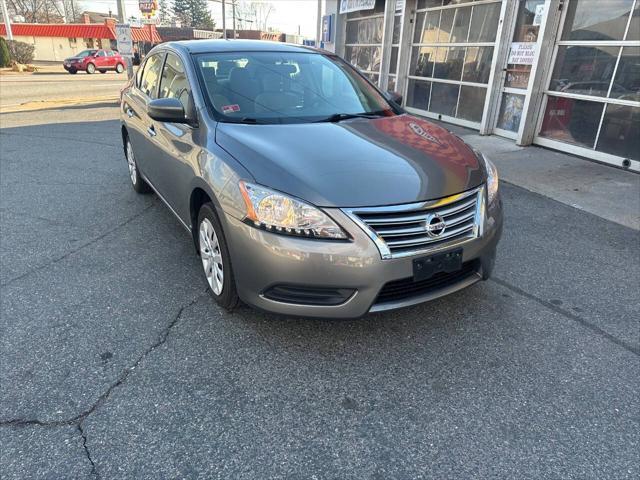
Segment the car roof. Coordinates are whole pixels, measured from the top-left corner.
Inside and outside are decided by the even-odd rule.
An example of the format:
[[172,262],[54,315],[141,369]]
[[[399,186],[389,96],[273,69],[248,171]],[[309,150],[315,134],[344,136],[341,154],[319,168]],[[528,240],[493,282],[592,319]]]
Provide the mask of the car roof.
[[174,48],[190,54],[224,52],[263,51],[312,53],[331,53],[312,47],[271,41],[255,40],[231,40],[218,39],[214,40],[193,40],[170,42],[162,45]]

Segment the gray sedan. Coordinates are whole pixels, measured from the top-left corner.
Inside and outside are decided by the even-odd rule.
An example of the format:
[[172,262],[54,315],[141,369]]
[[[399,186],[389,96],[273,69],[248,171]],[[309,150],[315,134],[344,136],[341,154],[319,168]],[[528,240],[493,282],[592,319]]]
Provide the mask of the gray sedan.
[[228,310],[240,301],[276,313],[317,317],[349,318],[419,303],[454,292],[490,276],[502,227],[502,210],[496,169],[490,161],[441,126],[403,112],[398,95],[383,94],[355,69],[333,54],[309,48],[270,42],[221,40],[167,43],[153,49],[135,76],[123,91],[121,100],[122,138],[133,189],[140,193],[155,191],[191,235],[213,298]]

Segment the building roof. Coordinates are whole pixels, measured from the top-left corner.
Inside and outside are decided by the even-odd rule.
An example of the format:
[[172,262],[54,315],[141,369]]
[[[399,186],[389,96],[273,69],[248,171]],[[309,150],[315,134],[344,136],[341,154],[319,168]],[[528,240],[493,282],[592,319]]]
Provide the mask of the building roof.
[[[11,23],[13,36],[55,37],[78,38],[91,38],[116,39],[115,32],[112,26],[108,24],[41,24]],[[132,37],[133,41],[141,41],[153,43],[158,43],[162,41],[155,25],[146,25],[143,27],[132,27]],[[0,35],[6,35],[6,28],[3,22],[0,26]]]

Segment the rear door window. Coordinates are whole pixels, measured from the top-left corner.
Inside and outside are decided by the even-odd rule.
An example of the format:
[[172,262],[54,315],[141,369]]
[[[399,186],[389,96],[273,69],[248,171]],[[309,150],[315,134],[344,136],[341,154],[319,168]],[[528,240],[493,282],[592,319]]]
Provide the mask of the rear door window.
[[140,90],[151,99],[157,99],[157,89],[164,56],[163,54],[155,54],[148,58],[145,65],[140,84]]

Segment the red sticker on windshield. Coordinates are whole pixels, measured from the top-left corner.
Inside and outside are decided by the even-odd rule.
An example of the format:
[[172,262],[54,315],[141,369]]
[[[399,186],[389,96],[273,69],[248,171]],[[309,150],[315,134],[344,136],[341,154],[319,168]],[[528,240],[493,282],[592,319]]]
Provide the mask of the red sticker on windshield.
[[226,113],[239,112],[240,110],[240,106],[237,104],[232,104],[230,105],[225,105],[220,108],[222,108],[222,112],[226,114]]

